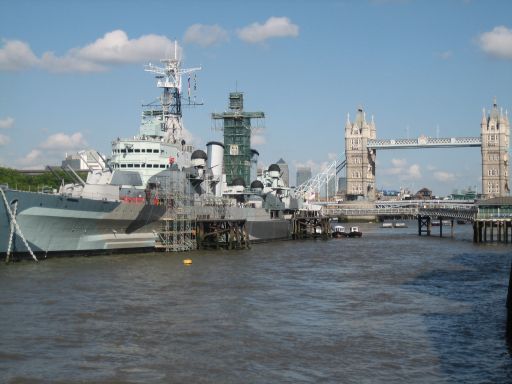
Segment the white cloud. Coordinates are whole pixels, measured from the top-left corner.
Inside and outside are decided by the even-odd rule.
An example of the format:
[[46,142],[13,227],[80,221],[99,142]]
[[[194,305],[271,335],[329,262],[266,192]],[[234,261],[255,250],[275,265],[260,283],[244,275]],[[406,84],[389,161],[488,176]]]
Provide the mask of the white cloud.
[[0,48],[0,70],[13,71],[22,70],[33,66],[37,64],[38,60],[28,44],[24,42],[16,40],[10,40],[2,39],[3,47]]
[[270,38],[287,37],[297,37],[299,34],[299,27],[291,22],[290,18],[284,17],[270,17],[264,24],[254,23],[237,31],[238,37],[242,40],[249,43],[260,43]]
[[45,52],[39,61],[38,65],[42,68],[47,70],[50,72],[60,73],[71,72],[82,72],[80,73],[99,72],[106,71],[108,67],[94,62],[81,60],[77,57],[69,56],[58,57],[52,52]]
[[391,158],[391,162],[394,167],[403,167],[407,164],[407,160],[405,159],[397,159],[393,158],[392,160]]
[[421,178],[421,170],[418,164],[407,165],[407,160],[403,159],[391,159],[392,167],[383,169],[380,173],[386,175],[390,175],[397,176],[399,181],[404,181],[417,180]]
[[421,178],[422,177],[420,169],[420,166],[417,164],[412,164],[407,170],[407,171],[406,175],[403,176],[407,177],[403,180],[416,180]]
[[453,52],[449,50],[445,51],[436,53],[438,57],[443,60],[448,60],[452,58],[453,54]]
[[480,47],[483,51],[491,56],[499,58],[508,59],[512,59],[512,30],[504,26],[496,26],[492,31],[483,33],[479,36],[477,41]]
[[228,40],[228,33],[222,28],[218,25],[210,25],[194,24],[187,29],[184,36],[184,43],[193,44],[197,44],[203,47],[205,47],[217,44],[224,42]]
[[[69,51],[70,56],[75,57],[89,61],[103,63],[126,63],[143,62],[152,59],[159,59],[170,56],[174,57],[174,43],[165,36],[151,34],[142,36],[139,38],[130,40],[125,32],[121,30],[116,30],[111,32],[106,33],[103,37],[98,39],[93,43],[81,48]],[[178,52],[178,56],[181,56],[181,52]]]
[[455,181],[456,178],[454,174],[452,173],[441,171],[436,171],[438,172],[434,172],[434,178],[439,181],[444,182]]
[[0,146],[4,146],[8,144],[10,142],[10,138],[6,135],[0,134]]
[[18,159],[17,163],[21,165],[23,167],[28,167],[32,168],[36,167],[41,168],[44,166],[42,164],[43,160],[42,151],[38,149],[33,149],[24,157],[20,159]]
[[87,143],[80,131],[69,135],[64,133],[57,133],[49,136],[35,148],[31,150],[28,154],[21,158],[17,159],[16,164],[23,168],[36,169],[41,168],[48,164],[60,164],[63,159],[66,152],[77,152],[86,148],[87,147]]
[[325,169],[331,162],[325,162],[318,163],[310,159],[305,162],[302,162],[294,161],[294,164],[295,168],[310,168],[312,172],[313,176],[314,175]]
[[5,117],[7,118],[0,119],[0,129],[6,129],[11,128],[14,124],[14,118],[10,117]]
[[[174,57],[174,43],[165,36],[150,34],[134,39],[129,39],[126,33],[121,30],[114,30],[106,34],[92,43],[83,47],[73,48],[60,57],[51,51],[44,52],[39,59],[27,43],[14,40],[10,41],[4,40],[4,47],[0,49],[0,70],[18,70],[33,67],[39,67],[52,72],[94,72],[108,70],[108,65],[130,63],[145,62],[149,60],[156,60],[166,57]],[[181,49],[178,45],[178,56],[181,57]]]
[[261,145],[266,143],[266,139],[264,135],[265,130],[263,129],[265,128],[253,127],[251,131],[251,145]]
[[262,135],[257,134],[253,134],[251,138],[251,144],[254,145],[261,145],[266,143],[266,140],[264,136]]
[[83,149],[87,144],[83,137],[82,133],[79,132],[69,135],[61,133],[54,134],[50,136],[43,142],[39,146],[39,148],[49,150],[74,150]]

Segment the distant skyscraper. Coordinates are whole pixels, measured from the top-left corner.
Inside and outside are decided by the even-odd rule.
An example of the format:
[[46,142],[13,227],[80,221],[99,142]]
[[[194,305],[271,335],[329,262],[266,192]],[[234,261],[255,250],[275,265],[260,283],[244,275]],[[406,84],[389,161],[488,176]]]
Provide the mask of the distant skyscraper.
[[338,191],[341,192],[346,193],[347,187],[347,181],[346,177],[339,177],[338,180]]
[[282,158],[278,160],[276,164],[278,165],[281,171],[281,177],[286,187],[289,187],[290,183],[289,182],[289,168],[287,163],[282,159]]
[[299,167],[297,168],[296,177],[296,186],[298,186],[302,184],[308,180],[312,177],[312,172],[310,167]]

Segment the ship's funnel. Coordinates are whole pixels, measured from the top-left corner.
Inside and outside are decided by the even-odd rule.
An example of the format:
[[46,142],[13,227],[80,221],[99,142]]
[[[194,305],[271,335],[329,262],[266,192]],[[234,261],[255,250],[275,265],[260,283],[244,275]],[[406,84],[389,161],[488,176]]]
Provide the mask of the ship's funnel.
[[211,141],[206,144],[207,150],[207,169],[213,175],[212,192],[217,196],[221,196],[221,186],[223,166],[224,146],[221,142]]

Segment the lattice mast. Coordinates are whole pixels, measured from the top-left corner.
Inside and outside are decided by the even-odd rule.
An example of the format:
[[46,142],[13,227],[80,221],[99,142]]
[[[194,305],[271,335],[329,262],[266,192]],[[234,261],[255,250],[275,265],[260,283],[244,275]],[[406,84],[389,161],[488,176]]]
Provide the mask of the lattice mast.
[[[181,61],[178,57],[178,45],[175,40],[174,47],[174,58],[160,60],[162,67],[154,65],[150,63],[144,67],[144,71],[154,73],[157,80],[157,87],[163,89],[162,94],[159,99],[162,109],[163,120],[162,125],[162,129],[164,132],[164,141],[170,143],[179,144],[183,140],[182,109],[182,75],[188,75],[188,97],[184,105],[200,105],[201,103],[196,103],[195,98],[191,100],[191,79],[190,74],[202,69],[200,67],[181,69]],[[196,80],[194,76],[194,83],[193,88],[196,89]]]

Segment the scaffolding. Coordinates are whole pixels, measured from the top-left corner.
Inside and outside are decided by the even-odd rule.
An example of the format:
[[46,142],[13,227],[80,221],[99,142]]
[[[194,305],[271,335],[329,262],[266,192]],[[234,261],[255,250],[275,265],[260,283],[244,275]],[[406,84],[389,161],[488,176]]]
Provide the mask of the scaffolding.
[[192,209],[193,203],[193,197],[184,174],[180,172],[170,172],[170,176],[158,176],[156,195],[159,203],[166,207],[165,213],[161,220],[160,229],[156,243],[154,248],[167,252],[172,252],[189,251],[197,248],[195,236],[195,220]]
[[[222,122],[221,128],[215,127],[216,129],[223,130],[224,134],[224,169],[226,176],[227,185],[231,185],[235,179],[242,178],[246,186],[250,185],[251,149],[251,132],[263,129],[262,119],[265,117],[264,112],[243,112],[243,93],[239,92],[231,92],[229,95],[229,111],[222,113],[212,113],[212,122]],[[254,119],[254,124],[250,123]]]

